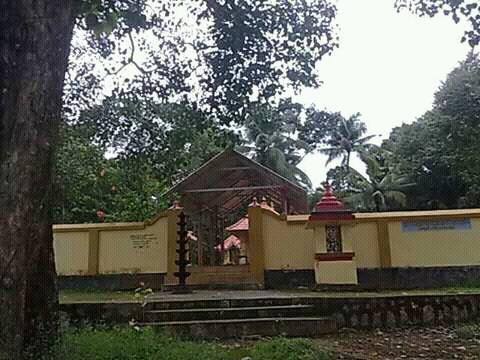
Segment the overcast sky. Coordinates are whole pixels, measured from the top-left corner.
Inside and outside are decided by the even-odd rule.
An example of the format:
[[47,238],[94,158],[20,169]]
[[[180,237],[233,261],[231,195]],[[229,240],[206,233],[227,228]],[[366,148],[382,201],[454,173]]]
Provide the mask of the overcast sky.
[[[307,105],[314,104],[319,108],[342,112],[345,117],[359,111],[369,130],[369,134],[378,134],[376,143],[387,137],[391,129],[404,123],[410,123],[431,108],[434,93],[446,76],[466,55],[470,48],[465,44],[459,43],[465,28],[456,24],[449,18],[441,16],[432,19],[417,17],[407,12],[396,13],[392,0],[338,0],[338,9],[337,22],[339,24],[340,46],[332,55],[321,62],[318,68],[320,76],[324,83],[321,88],[304,91],[297,99]],[[314,154],[306,157],[300,166],[310,177],[315,187],[326,179],[325,156]],[[359,170],[363,168],[359,159],[354,158],[351,165]]]

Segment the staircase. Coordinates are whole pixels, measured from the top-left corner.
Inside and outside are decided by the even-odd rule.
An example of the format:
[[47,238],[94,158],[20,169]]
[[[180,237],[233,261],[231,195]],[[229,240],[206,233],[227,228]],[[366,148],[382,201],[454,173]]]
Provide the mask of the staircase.
[[173,335],[207,339],[213,339],[236,338],[258,336],[269,336],[314,337],[336,331],[336,324],[333,319],[314,316],[314,306],[309,304],[293,303],[291,299],[262,299],[199,300],[193,301],[159,301],[148,304],[144,313],[143,322],[139,325],[152,327],[165,330]]

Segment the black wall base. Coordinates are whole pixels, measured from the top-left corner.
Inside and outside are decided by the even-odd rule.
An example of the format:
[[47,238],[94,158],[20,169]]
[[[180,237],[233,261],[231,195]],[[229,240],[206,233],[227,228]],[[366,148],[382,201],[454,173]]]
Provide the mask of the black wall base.
[[467,287],[480,286],[480,266],[451,266],[449,267],[416,267],[396,268],[374,269],[358,269],[358,280],[361,287],[367,289],[423,289],[445,287],[454,287],[463,286]]
[[108,290],[112,291],[123,290],[133,290],[140,287],[140,283],[144,283],[145,287],[157,290],[161,289],[163,287],[165,274],[155,273],[146,273],[142,274],[113,274],[89,276],[80,276],[76,275],[72,276],[58,276],[58,286],[60,290],[67,289],[81,290],[92,289]]
[[265,289],[290,289],[302,287],[312,288],[316,286],[315,279],[315,275],[314,270],[307,269],[305,270],[267,270],[264,272],[265,282]]
[[[419,289],[423,289],[447,287],[480,287],[480,266],[452,266],[448,267],[417,267],[395,268],[373,269],[357,269],[359,285],[351,288],[356,290]],[[305,270],[294,270],[290,271],[276,270],[265,270],[265,288],[270,289],[289,289],[301,287],[315,288],[319,289],[316,285],[314,271],[312,268]],[[329,289],[336,290],[332,287],[325,286],[321,289]]]
[[[357,270],[359,284],[356,288],[357,290],[416,289],[424,289],[446,287],[480,287],[480,266],[453,266],[451,267],[409,267],[405,268],[361,269]],[[158,290],[165,288],[164,283],[165,274],[151,273],[147,274],[119,274],[88,276],[58,276],[59,289],[96,289],[116,291],[121,290],[133,290],[139,287],[142,281],[147,288]],[[265,270],[265,289],[273,289],[316,288],[314,269],[305,269],[301,270]],[[231,284],[224,289],[232,289]]]

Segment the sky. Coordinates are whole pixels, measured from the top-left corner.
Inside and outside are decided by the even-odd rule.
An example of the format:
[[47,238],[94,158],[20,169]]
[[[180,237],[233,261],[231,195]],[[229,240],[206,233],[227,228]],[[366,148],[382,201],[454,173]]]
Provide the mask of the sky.
[[[447,75],[467,54],[470,49],[468,45],[459,42],[466,27],[456,24],[448,17],[421,18],[405,11],[397,13],[393,6],[393,0],[338,0],[338,13],[336,19],[339,29],[339,48],[331,55],[320,62],[317,69],[323,84],[319,89],[306,89],[295,99],[307,105],[315,104],[318,108],[340,112],[347,117],[359,111],[371,134],[378,135],[373,142],[378,144],[389,135],[391,129],[404,123],[411,123],[432,107],[433,95]],[[309,175],[314,186],[318,186],[325,180],[328,169],[325,165],[326,156],[318,154],[306,155],[299,167]],[[352,159],[351,166],[363,172],[364,166],[356,156]],[[337,162],[328,167],[337,166]]]

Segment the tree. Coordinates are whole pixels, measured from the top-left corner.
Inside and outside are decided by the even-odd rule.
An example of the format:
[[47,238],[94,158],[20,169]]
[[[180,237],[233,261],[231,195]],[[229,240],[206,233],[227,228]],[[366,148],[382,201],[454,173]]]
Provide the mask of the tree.
[[161,206],[165,206],[157,196],[166,190],[166,183],[153,174],[153,169],[147,162],[134,159],[105,158],[105,149],[89,141],[88,132],[83,127],[63,125],[61,133],[61,139],[56,158],[57,190],[54,211],[54,223],[75,223],[98,222],[96,212],[101,208],[106,214],[106,221],[142,221],[155,215]]
[[350,163],[350,158],[352,153],[364,150],[368,147],[368,142],[376,135],[364,136],[367,130],[366,125],[360,119],[359,113],[353,115],[346,119],[339,113],[317,112],[311,111],[310,115],[303,127],[301,137],[309,144],[316,147],[320,152],[328,155],[327,164],[336,159],[342,157],[342,165],[348,168]]
[[[88,32],[87,45],[94,45],[102,57],[109,57],[117,44],[128,42],[132,50],[124,53],[121,68],[129,64],[138,68],[140,80],[132,86],[142,86],[144,92],[163,99],[176,93],[162,90],[183,87],[182,75],[189,72],[191,68],[178,68],[168,73],[160,72],[158,64],[177,57],[179,51],[185,44],[169,37],[166,31],[176,28],[168,18],[173,6],[185,5],[184,1],[161,1],[154,9],[144,0],[17,0],[1,0],[0,33],[0,178],[2,186],[0,196],[0,305],[0,348],[7,358],[23,359],[25,347],[36,345],[35,352],[42,353],[39,338],[55,339],[57,301],[51,225],[53,201],[52,176],[53,157],[58,136],[62,106],[62,93],[74,25]],[[192,18],[206,23],[207,41],[194,45],[200,55],[197,65],[210,76],[200,85],[209,92],[208,103],[221,114],[228,112],[242,116],[241,110],[255,91],[260,101],[267,101],[288,86],[317,85],[314,64],[335,47],[332,22],[336,8],[325,0],[268,2],[249,0],[237,2],[207,0],[191,2]],[[145,68],[137,63],[134,56],[135,36],[144,28],[162,40],[162,57],[150,57]],[[81,102],[83,94],[96,91],[92,87],[70,94],[69,100]]]
[[365,149],[369,140],[370,140],[376,135],[363,136],[367,130],[365,124],[359,119],[360,114],[356,114],[351,116],[347,119],[340,117],[337,127],[333,128],[329,137],[326,141],[327,148],[320,149],[322,152],[328,155],[327,163],[343,155],[342,165],[349,167],[351,154]]
[[446,16],[450,16],[455,23],[459,23],[463,17],[469,24],[471,28],[466,30],[462,38],[462,42],[467,41],[472,48],[480,43],[480,6],[477,0],[396,0],[395,5],[399,11],[406,8],[420,16],[428,16],[433,17],[440,13]]
[[390,150],[402,173],[411,177],[417,184],[416,190],[409,193],[410,206],[416,208],[454,208],[468,206],[478,206],[480,202],[480,163],[477,157],[480,133],[478,129],[480,106],[480,62],[476,55],[472,53],[455,69],[448,76],[446,80],[435,95],[434,107],[412,124],[402,126],[393,130],[388,140],[384,142],[383,147]]
[[386,163],[385,158],[381,151],[375,150],[376,151],[361,152],[360,157],[367,167],[366,171],[368,178],[362,175],[354,169],[350,168],[349,173],[351,183],[358,187],[350,189],[351,194],[344,199],[349,203],[361,209],[369,210],[373,209],[378,212],[390,209],[394,206],[406,206],[406,197],[405,191],[416,184],[409,182],[408,177],[400,175]]
[[293,102],[290,99],[282,101],[278,107],[274,107],[266,105],[258,105],[248,111],[246,122],[246,144],[241,147],[242,151],[253,154],[253,159],[275,171],[286,178],[295,182],[307,189],[311,189],[311,182],[307,175],[301,170],[297,166],[303,158],[310,150],[309,146],[303,141],[297,138],[297,133],[301,123],[301,118],[303,111],[302,105]]
[[456,208],[460,197],[464,194],[465,186],[459,174],[452,166],[454,162],[452,154],[447,145],[446,135],[441,133],[439,125],[442,115],[435,111],[429,111],[412,124],[406,124],[392,130],[388,140],[383,141],[382,148],[387,149],[392,153],[392,160],[397,166],[398,172],[411,178],[416,183],[416,187],[408,190],[408,207],[415,209]]
[[[87,138],[80,129],[64,125],[61,129],[61,138],[55,160],[56,166],[56,186],[58,190],[56,194],[54,213],[54,219],[55,223],[94,222],[99,221],[96,217],[96,212],[99,208],[104,207],[105,200],[99,199],[104,192],[105,185],[101,186],[98,181],[105,172],[111,175],[110,165],[105,157],[103,149],[90,143]],[[109,190],[106,194],[110,194]]]
[[23,359],[23,349],[41,338],[40,329],[46,329],[43,339],[48,336],[54,337],[55,307],[57,302],[53,253],[51,218],[53,192],[52,185],[52,170],[54,149],[56,143],[62,103],[62,87],[68,60],[70,42],[74,25],[74,1],[66,0],[32,1],[23,0],[15,1],[2,0],[0,4],[1,10],[0,19],[0,102],[0,212],[0,358]]
[[445,150],[444,157],[448,154],[449,165],[452,170],[461,180],[465,184],[466,190],[465,195],[466,205],[477,207],[480,203],[480,160],[478,156],[478,150],[480,135],[480,60],[477,54],[471,52],[462,63],[449,74],[446,80],[435,95],[434,111],[440,115],[435,121],[438,128],[438,139],[442,141]]
[[[101,207],[107,212],[107,221],[141,221],[154,215],[160,207],[166,205],[160,196],[167,188],[226,147],[235,144],[237,139],[233,132],[221,128],[212,119],[204,113],[184,104],[157,104],[134,97],[129,100],[109,97],[99,105],[81,113],[80,119],[76,125],[63,125],[62,138],[57,154],[58,201],[55,210],[55,221],[62,223],[77,223],[97,221],[95,213]],[[104,157],[108,150],[110,159]]]
[[227,146],[232,146],[238,142],[238,137],[231,129],[222,127],[215,117],[189,103],[165,103],[143,98],[141,93],[136,92],[128,93],[115,93],[108,97],[100,104],[82,112],[77,123],[90,129],[90,141],[97,144],[115,154],[117,158],[132,164],[141,162],[152,169],[152,175],[163,182],[166,186],[170,186]]
[[[136,75],[121,85],[122,89],[141,91],[144,98],[150,97],[164,100],[185,97],[202,108],[208,110],[224,123],[242,122],[251,103],[278,103],[288,89],[298,90],[303,86],[319,86],[319,80],[314,68],[317,62],[337,46],[333,21],[337,9],[327,0],[301,1],[276,0],[267,2],[256,0],[226,1],[222,0],[191,0],[169,1],[150,2],[151,10],[143,15],[148,20],[144,31],[131,31],[129,25],[112,27],[109,20],[112,16],[93,16],[78,34],[86,34],[88,41],[75,41],[75,59],[78,64],[72,72],[68,88],[74,91],[68,97],[75,106],[88,106],[83,99],[94,100],[104,82],[98,79],[111,76],[122,79],[127,68]],[[84,70],[93,58],[96,63],[94,70],[97,75],[93,80]],[[91,24],[95,26],[99,23],[110,31],[86,32]],[[144,18],[133,16],[130,22],[146,22]],[[76,113],[75,109],[69,109],[71,113]],[[147,13],[159,14],[154,17]],[[126,38],[122,43],[118,38]]]

